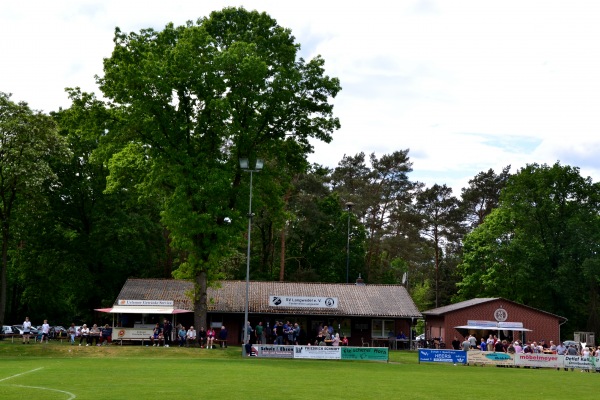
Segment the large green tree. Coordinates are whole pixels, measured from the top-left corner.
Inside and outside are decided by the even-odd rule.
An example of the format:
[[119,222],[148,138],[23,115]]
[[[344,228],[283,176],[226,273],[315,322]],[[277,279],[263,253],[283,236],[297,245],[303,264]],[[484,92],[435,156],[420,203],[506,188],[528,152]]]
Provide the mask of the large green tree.
[[49,163],[50,158],[58,155],[63,156],[67,154],[67,148],[56,131],[56,127],[52,118],[40,112],[31,110],[27,104],[23,102],[16,103],[10,100],[10,95],[0,92],[0,226],[2,245],[1,250],[0,289],[0,325],[4,322],[7,300],[7,272],[9,261],[9,250],[11,246],[16,246],[11,237],[11,227],[21,216],[14,212],[18,209],[30,214],[35,212],[32,207],[28,207],[26,203],[32,201],[43,201],[40,197],[41,188],[52,183],[55,177]]
[[598,321],[598,286],[600,275],[598,274],[600,233],[599,205],[600,187],[588,178],[581,177],[578,168],[556,164],[551,166],[534,164],[526,166],[508,180],[506,188],[502,192],[499,205],[482,223],[466,237],[464,244],[464,256],[460,268],[462,277],[459,294],[460,299],[482,296],[501,296],[569,318],[567,329],[583,329],[589,322]]
[[[331,141],[331,133],[340,126],[329,101],[340,91],[339,81],[324,74],[324,61],[319,57],[306,61],[297,57],[299,46],[289,30],[280,26],[268,14],[236,8],[227,8],[182,26],[167,25],[161,32],[150,29],[128,34],[116,30],[113,54],[104,61],[104,77],[97,78],[102,90],[119,108],[127,123],[121,131],[122,153],[114,158],[109,183],[118,182],[117,171],[126,169],[127,162],[146,163],[147,171],[136,187],[142,193],[161,191],[164,197],[162,221],[170,232],[171,245],[183,254],[176,276],[194,281],[195,324],[206,327],[207,285],[218,276],[222,263],[232,256],[232,249],[242,240],[246,219],[242,216],[248,199],[240,190],[243,175],[238,162],[240,158],[265,159],[265,169],[260,176],[262,180],[271,178],[263,174],[267,171],[283,180],[306,167],[306,155],[313,150],[309,138]],[[281,198],[284,193],[268,193]],[[258,189],[255,193],[259,199],[262,192]]]

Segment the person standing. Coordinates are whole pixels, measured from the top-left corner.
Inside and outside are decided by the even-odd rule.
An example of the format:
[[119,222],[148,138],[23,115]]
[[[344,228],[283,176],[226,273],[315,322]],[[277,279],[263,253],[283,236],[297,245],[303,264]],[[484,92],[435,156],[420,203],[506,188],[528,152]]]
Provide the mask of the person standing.
[[454,338],[451,343],[454,350],[460,350],[461,343],[458,339],[457,336],[454,336]]
[[[227,340],[228,332],[224,325],[222,326],[219,333],[219,339],[221,342],[221,347],[223,348],[227,348]],[[249,322],[248,321],[248,326],[251,330],[251,326]]]
[[47,320],[45,319],[43,324],[42,327],[41,343],[42,343],[44,342],[44,338],[46,340],[46,344],[48,344],[50,329],[50,327]]
[[264,335],[264,328],[261,320],[256,326],[254,331],[255,333],[256,339],[256,343],[265,344],[266,344],[266,339]]
[[172,332],[173,328],[171,323],[168,319],[164,319],[163,327],[164,343],[164,347],[169,347],[172,342]]
[[23,344],[27,343],[28,345],[30,342],[31,326],[32,326],[31,322],[28,317],[26,317],[24,322],[23,323],[23,334],[22,336],[23,340]]

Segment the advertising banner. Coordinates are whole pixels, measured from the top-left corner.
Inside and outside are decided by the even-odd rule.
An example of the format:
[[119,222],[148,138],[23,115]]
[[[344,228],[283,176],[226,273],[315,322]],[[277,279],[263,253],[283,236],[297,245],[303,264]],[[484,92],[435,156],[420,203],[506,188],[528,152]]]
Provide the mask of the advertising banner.
[[112,336],[112,340],[131,339],[138,339],[149,340],[153,333],[153,329],[147,329],[125,328],[113,328]]
[[498,352],[467,351],[467,364],[473,364],[480,365],[509,366],[514,365],[514,355],[506,353]]
[[337,346],[294,346],[294,359],[341,359],[341,347]]
[[338,308],[338,299],[335,297],[314,297],[292,296],[269,296],[269,306],[276,307],[287,307],[310,308]]
[[598,357],[590,357],[574,356],[564,355],[564,368],[572,368],[584,370],[593,370],[600,366],[600,361]]
[[448,350],[426,349],[419,349],[419,362],[438,362],[458,364],[465,364],[467,361],[467,352],[460,350]]
[[346,360],[357,360],[380,361],[389,361],[388,348],[381,348],[359,347],[341,347],[341,359]]
[[140,300],[118,299],[118,305],[125,306],[173,306],[174,302],[171,300]]
[[257,357],[268,358],[294,358],[294,346],[276,345],[258,345],[256,344],[251,346],[254,353],[255,352]]
[[523,366],[543,368],[562,368],[564,361],[564,356],[560,355],[552,354],[524,353],[514,354],[515,365],[519,366]]

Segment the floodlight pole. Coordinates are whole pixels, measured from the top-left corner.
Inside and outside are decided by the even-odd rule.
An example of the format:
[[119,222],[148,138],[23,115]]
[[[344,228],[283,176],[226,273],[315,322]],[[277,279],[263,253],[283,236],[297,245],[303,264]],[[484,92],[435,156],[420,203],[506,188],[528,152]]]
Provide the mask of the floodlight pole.
[[[246,278],[246,288],[245,309],[243,326],[244,332],[244,345],[249,343],[248,329],[247,328],[249,308],[249,284],[251,245],[251,228],[253,215],[252,210],[252,196],[253,172],[259,172],[263,166],[263,161],[258,159],[256,160],[255,169],[250,168],[248,159],[240,159],[240,168],[245,171],[250,173],[249,196],[248,224],[247,253]],[[244,352],[245,347],[243,347]]]
[[349,202],[346,203],[347,217],[348,215],[347,224],[347,238],[346,259],[346,283],[349,283],[349,270],[350,248],[350,216],[351,210],[355,203]]

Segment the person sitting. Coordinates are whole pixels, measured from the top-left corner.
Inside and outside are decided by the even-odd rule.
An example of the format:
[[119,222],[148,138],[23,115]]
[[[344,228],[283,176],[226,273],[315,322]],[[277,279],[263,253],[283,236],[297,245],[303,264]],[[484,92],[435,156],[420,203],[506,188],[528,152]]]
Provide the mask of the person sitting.
[[105,345],[112,343],[112,328],[107,324],[105,324],[101,331],[101,339],[100,344]]
[[162,332],[162,330],[159,323],[156,323],[152,336],[150,337],[151,343],[152,341],[153,346],[160,347],[160,343],[164,340]]
[[184,326],[182,324],[178,332],[178,337],[179,347],[183,347],[186,343],[186,341],[187,331],[186,331]]
[[186,345],[188,348],[191,344],[192,346],[195,344],[196,340],[196,332],[193,326],[190,326],[189,330],[187,331],[186,338],[187,342]]
[[83,340],[84,341],[85,339],[86,343],[86,346],[89,346],[89,335],[90,331],[86,324],[85,325],[84,323],[80,329],[80,339],[79,346],[81,346]]
[[200,327],[200,328],[197,333],[197,337],[200,348],[204,348],[204,347],[206,344],[206,332],[204,328],[205,327]]
[[206,333],[207,339],[207,343],[206,348],[208,349],[212,349],[213,347],[215,336],[216,336],[215,333],[214,329],[210,328],[209,328]]
[[93,345],[99,346],[100,345],[100,341],[101,331],[97,324],[93,324],[92,328],[90,330],[90,344]]

